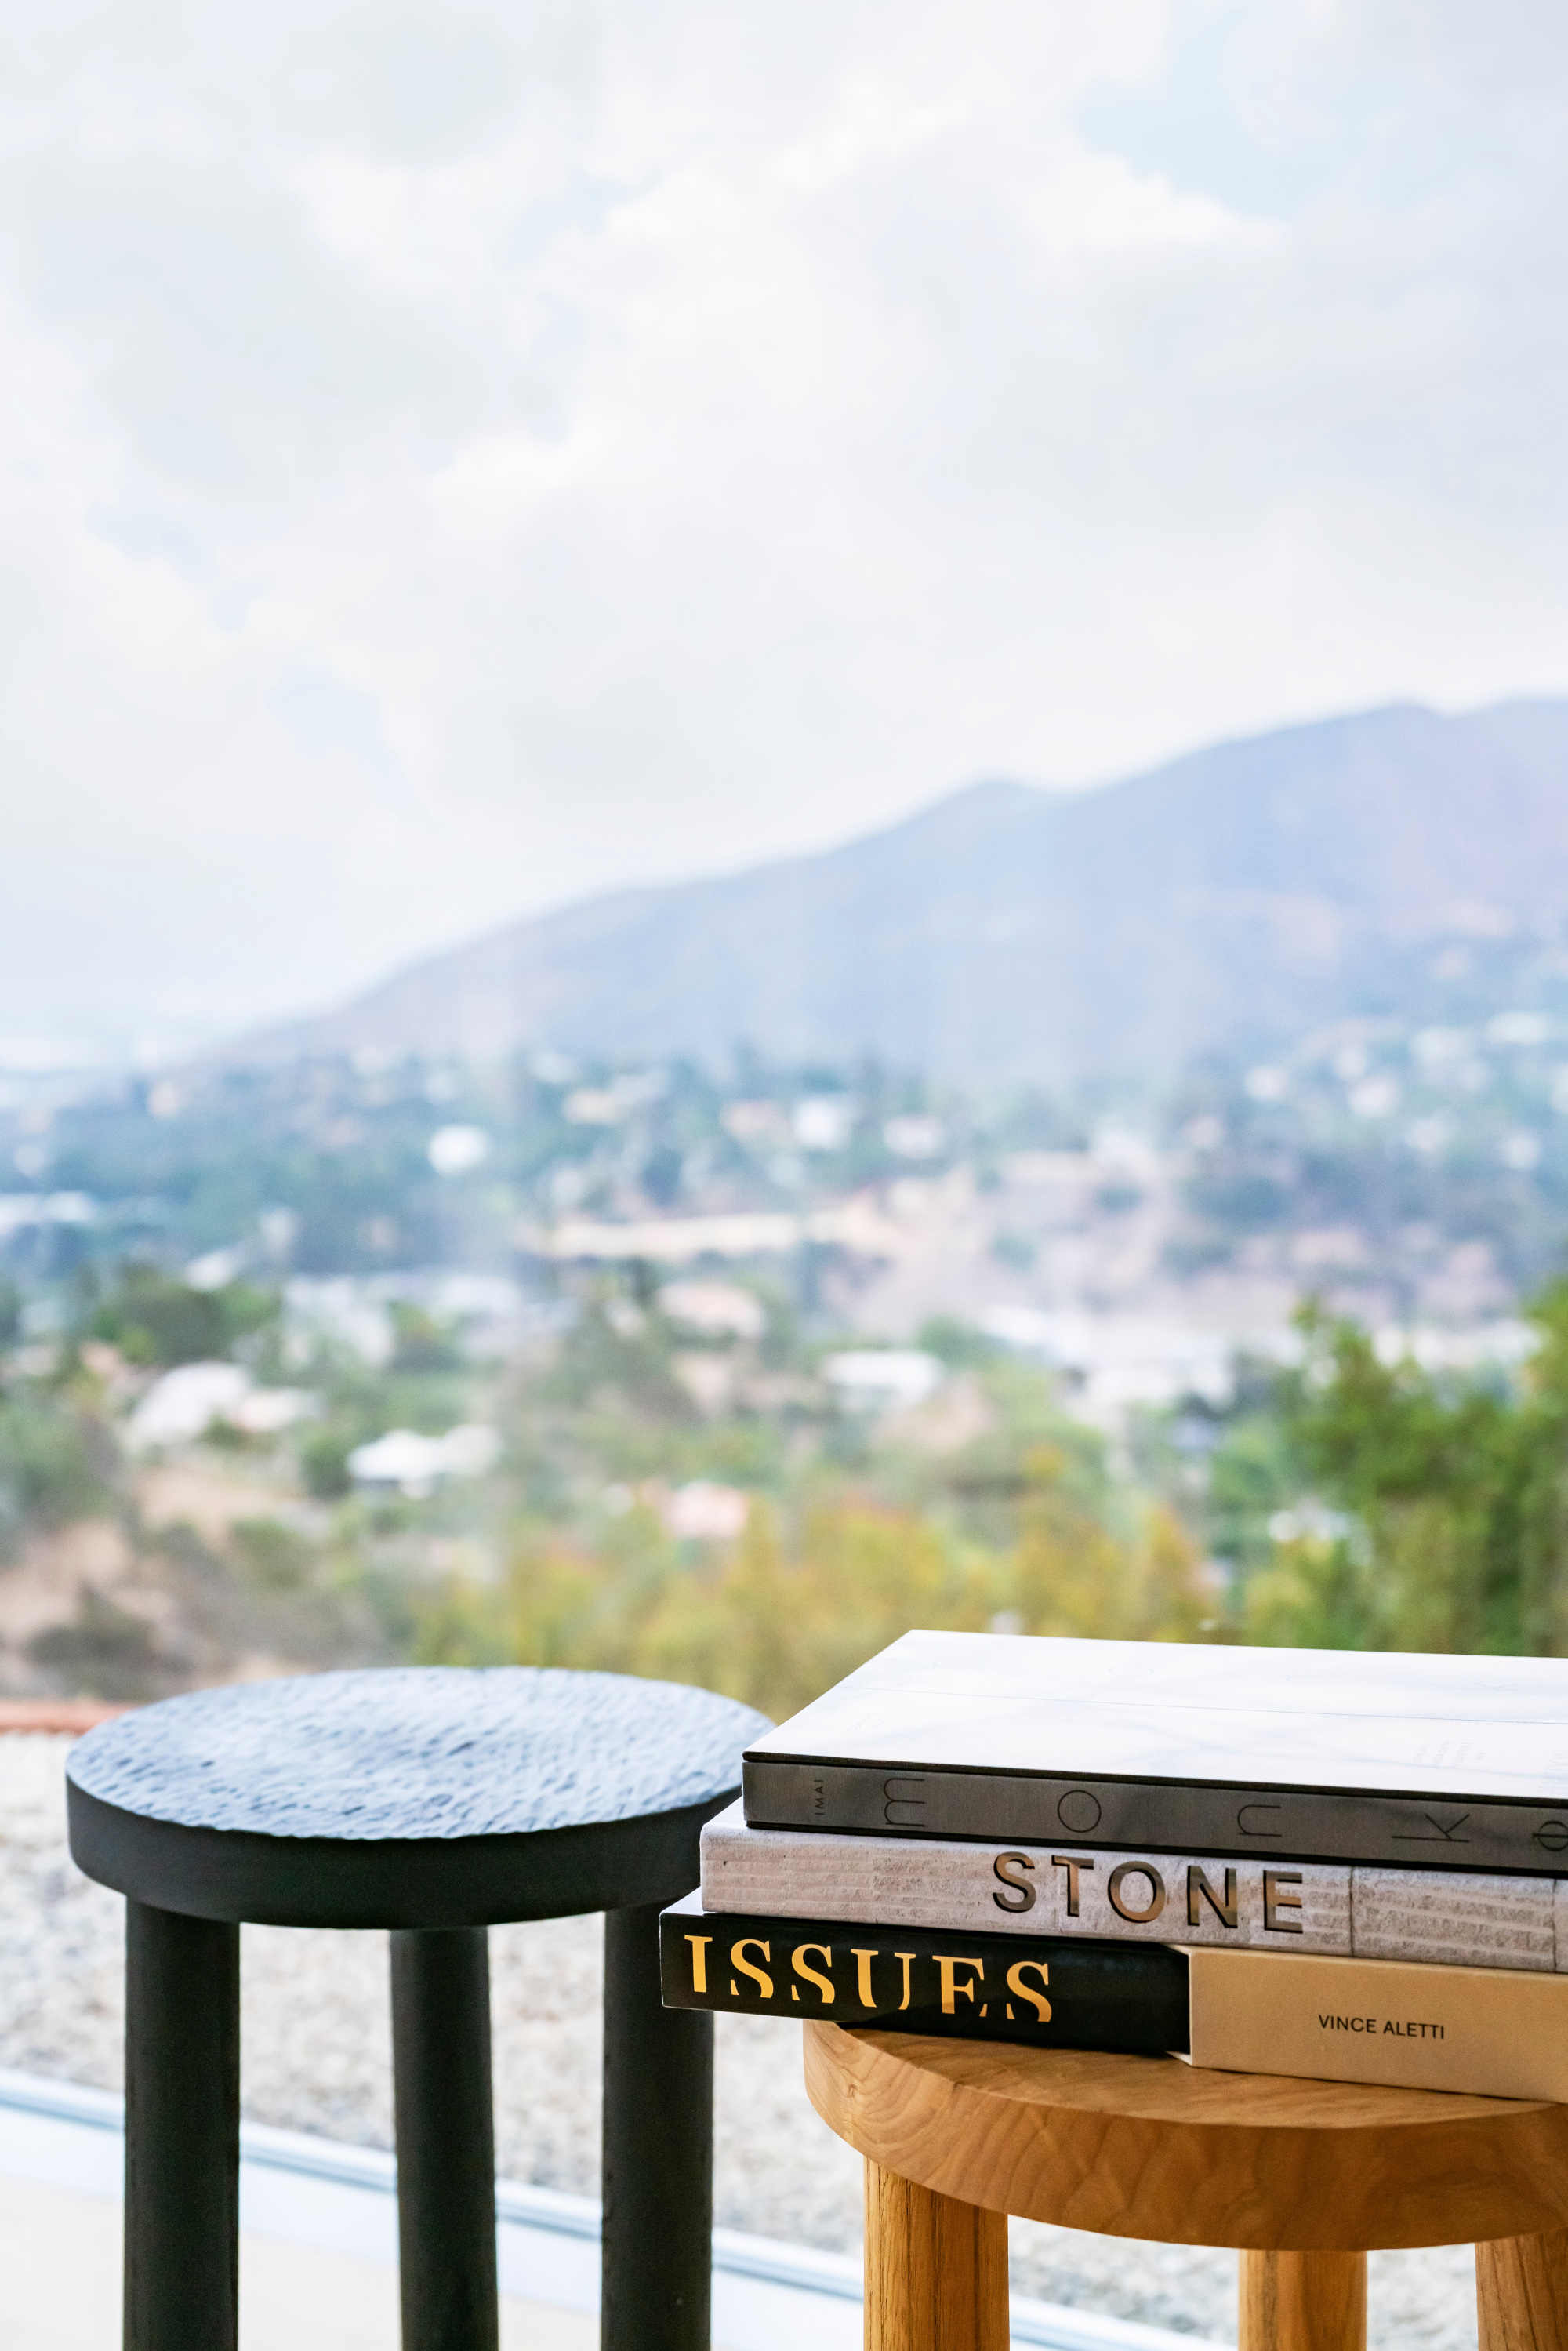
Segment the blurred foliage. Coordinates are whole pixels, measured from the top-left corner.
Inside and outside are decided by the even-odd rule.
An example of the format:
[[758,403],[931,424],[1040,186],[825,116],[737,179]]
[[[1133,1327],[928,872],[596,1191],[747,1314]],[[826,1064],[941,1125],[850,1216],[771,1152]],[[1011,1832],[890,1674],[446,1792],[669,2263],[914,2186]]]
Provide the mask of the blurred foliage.
[[[912,1625],[1139,1639],[1250,1641],[1267,1645],[1568,1653],[1568,1282],[1546,1292],[1531,1311],[1542,1343],[1520,1379],[1436,1374],[1385,1356],[1358,1325],[1303,1313],[1304,1361],[1297,1372],[1249,1382],[1232,1416],[1177,1413],[1118,1482],[1096,1436],[1063,1418],[1050,1381],[941,1325],[922,1335],[955,1369],[946,1397],[973,1402],[976,1430],[952,1448],[841,1420],[813,1429],[808,1456],[737,1439],[746,1423],[706,1424],[638,1374],[658,1347],[653,1329],[589,1324],[542,1385],[534,1442],[555,1459],[555,1502],[520,1530],[496,1583],[445,1578],[418,1612],[417,1654],[432,1658],[596,1667],[702,1682],[779,1714],[794,1709]],[[730,1473],[754,1489],[746,1531],[731,1547],[677,1545],[641,1504],[598,1531],[570,1518],[573,1444],[627,1476]]]
[[1030,1461],[1030,1493],[1019,1542],[1000,1552],[969,1541],[937,1521],[857,1497],[810,1506],[791,1526],[765,1499],[753,1502],[742,1536],[727,1552],[687,1563],[645,1510],[632,1510],[596,1553],[541,1533],[518,1544],[498,1587],[449,1581],[427,1605],[416,1650],[423,1662],[520,1662],[630,1671],[718,1688],[780,1717],[802,1705],[911,1627],[1074,1633],[1170,1640],[1197,1637],[1212,1621],[1212,1593],[1197,1552],[1171,1512],[1158,1505],[1139,1513],[1131,1532],[1116,1532],[1075,1497],[1065,1458],[1044,1447]]
[[308,1492],[314,1499],[331,1500],[346,1496],[352,1488],[347,1459],[358,1441],[352,1433],[330,1426],[311,1429],[299,1445],[300,1471]]
[[102,1424],[61,1394],[38,1384],[26,1383],[0,1399],[0,1546],[30,1523],[51,1529],[101,1510],[111,1497],[117,1458],[112,1439]]
[[1295,1500],[1310,1481],[1291,1439],[1291,1415],[1277,1410],[1255,1409],[1239,1414],[1224,1430],[1210,1457],[1207,1481],[1206,1515],[1214,1551],[1246,1575],[1271,1563],[1276,1545],[1269,1531],[1270,1520]]
[[1551,1286],[1528,1311],[1541,1342],[1518,1384],[1432,1374],[1408,1360],[1385,1364],[1364,1330],[1309,1312],[1302,1317],[1308,1360],[1283,1399],[1282,1433],[1323,1501],[1334,1505],[1342,1522],[1281,1543],[1273,1564],[1247,1582],[1242,1608],[1243,1636],[1268,1643],[1469,1653],[1568,1654],[1568,1282]]
[[43,1629],[27,1644],[31,1660],[68,1690],[88,1692],[113,1702],[141,1702],[162,1694],[166,1683],[153,1631],[143,1617],[120,1606],[113,1599],[89,1583],[82,1589],[75,1619]]
[[259,1517],[237,1521],[231,1530],[230,1540],[238,1567],[259,1585],[277,1592],[300,1589],[309,1579],[316,1555],[313,1546],[293,1528],[275,1519]]
[[272,1293],[238,1282],[213,1290],[197,1289],[152,1265],[132,1261],[120,1267],[113,1288],[92,1312],[88,1327],[89,1335],[115,1345],[128,1363],[141,1366],[169,1367],[226,1357],[239,1341],[257,1332],[277,1317],[277,1302]]
[[403,1301],[394,1301],[390,1310],[394,1334],[393,1369],[399,1372],[417,1374],[453,1372],[462,1369],[463,1354],[455,1331],[446,1323],[418,1306]]
[[923,1350],[937,1357],[949,1369],[971,1368],[995,1363],[1002,1352],[996,1342],[975,1325],[949,1313],[929,1318],[920,1328],[916,1343]]
[[[0,1546],[116,1505],[140,1571],[172,1595],[169,1635],[99,1593],[33,1645],[32,1662],[65,1685],[149,1693],[249,1660],[521,1662],[639,1673],[706,1684],[786,1715],[912,1626],[1120,1638],[1568,1655],[1568,1281],[1546,1291],[1531,1311],[1541,1343],[1518,1375],[1439,1374],[1397,1360],[1354,1322],[1305,1313],[1300,1367],[1244,1366],[1230,1404],[1196,1399],[1133,1419],[1112,1443],[1066,1413],[1057,1382],[954,1317],[933,1319],[919,1336],[947,1374],[932,1396],[885,1416],[845,1409],[822,1370],[823,1333],[795,1296],[758,1288],[768,1327],[757,1339],[699,1333],[662,1311],[653,1274],[592,1277],[544,1343],[504,1365],[464,1354],[461,1332],[423,1308],[394,1301],[391,1361],[371,1365],[322,1339],[306,1355],[267,1292],[238,1284],[206,1291],[143,1263],[123,1264],[104,1293],[89,1269],[58,1346],[17,1354],[0,1398]],[[308,1379],[320,1412],[278,1437],[218,1429],[182,1471],[255,1493],[208,1520],[208,1536],[150,1532],[131,1504],[141,1473],[118,1463],[112,1424],[163,1365],[236,1354],[266,1380]],[[474,1419],[497,1427],[505,1447],[493,1471],[423,1492],[352,1494],[351,1449],[395,1426],[433,1435]],[[733,1539],[680,1540],[682,1486],[713,1481],[746,1523]],[[78,1343],[111,1341],[119,1362]]]

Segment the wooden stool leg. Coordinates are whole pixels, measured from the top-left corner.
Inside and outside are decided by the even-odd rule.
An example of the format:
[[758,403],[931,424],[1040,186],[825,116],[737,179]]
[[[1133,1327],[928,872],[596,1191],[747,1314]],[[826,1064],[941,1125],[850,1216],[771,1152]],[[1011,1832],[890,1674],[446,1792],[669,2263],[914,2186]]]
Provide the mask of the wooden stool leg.
[[711,2304],[714,2044],[712,2014],[663,2007],[660,1992],[658,1904],[613,1910],[605,1915],[601,2351],[709,2351]]
[[1479,2243],[1475,2247],[1479,2351],[1568,2351],[1568,2231],[1555,2231],[1542,2234]]
[[965,2204],[914,2184],[868,2159],[865,2165],[865,2351],[1009,2351],[1009,2309],[1006,2215]]
[[497,2351],[497,2270],[487,1936],[483,1927],[448,1929],[398,1929],[390,1934],[402,2351]]
[[1239,2351],[1364,2351],[1366,2333],[1366,2257],[1364,2252],[1243,2251],[1239,2256]]
[[173,1914],[131,1899],[127,1907],[126,2127],[123,2339],[126,2351],[235,2351],[237,2336],[239,2115],[239,1931],[236,1926]]

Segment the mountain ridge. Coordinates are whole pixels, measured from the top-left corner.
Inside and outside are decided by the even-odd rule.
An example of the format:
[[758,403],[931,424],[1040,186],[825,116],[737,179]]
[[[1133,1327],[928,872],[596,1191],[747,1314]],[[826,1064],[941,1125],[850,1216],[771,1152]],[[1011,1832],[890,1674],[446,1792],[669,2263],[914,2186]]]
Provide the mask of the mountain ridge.
[[1568,701],[1535,696],[1451,716],[1406,702],[1233,738],[1075,794],[999,778],[966,785],[886,827],[835,848],[686,882],[621,889],[504,925],[401,968],[335,1010],[243,1039],[222,1059],[267,1061],[359,1049],[493,1057],[526,1045],[590,1058],[727,1057],[742,1041],[785,1059],[843,1058],[862,1050],[951,1079],[1051,1083],[1094,1074],[1168,1075],[1196,1050],[1256,1045],[1355,1008],[1391,986],[1401,951],[1430,935],[1554,930],[1568,908]]

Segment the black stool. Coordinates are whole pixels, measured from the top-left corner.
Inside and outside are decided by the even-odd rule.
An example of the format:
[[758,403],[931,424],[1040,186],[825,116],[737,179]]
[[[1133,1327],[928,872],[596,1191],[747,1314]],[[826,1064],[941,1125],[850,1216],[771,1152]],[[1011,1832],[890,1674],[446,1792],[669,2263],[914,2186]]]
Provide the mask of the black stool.
[[67,1766],[70,1848],[83,1872],[127,1895],[125,2345],[128,2351],[236,2351],[240,1922],[390,1930],[403,2351],[497,2351],[497,2325],[487,1925],[605,1910],[602,2340],[607,2351],[706,2351],[709,2336],[712,2141],[712,2019],[660,2005],[656,1912],[697,1882],[700,1824],[737,1793],[741,1750],[765,1724],[752,1709],[698,1689],[617,1676],[544,1670],[439,1668],[335,1673],[205,1691],[172,1698],[99,1727],[73,1748]]

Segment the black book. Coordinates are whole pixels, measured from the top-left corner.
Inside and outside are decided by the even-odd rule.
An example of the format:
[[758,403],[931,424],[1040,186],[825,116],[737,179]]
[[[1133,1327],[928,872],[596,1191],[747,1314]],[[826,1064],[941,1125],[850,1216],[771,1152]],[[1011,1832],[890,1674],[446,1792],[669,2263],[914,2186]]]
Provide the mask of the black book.
[[1038,1844],[1236,1855],[1559,1876],[1568,1849],[1568,1659],[1278,1650],[920,1632],[908,1635],[747,1750],[742,1775],[748,1825]]
[[1148,2054],[1184,2051],[1189,2046],[1188,1963],[1184,1953],[1167,1947],[1048,1937],[992,1936],[705,1911],[696,1893],[661,1915],[661,1973],[664,2005],[882,2027],[920,2033]]
[[1560,2102],[1568,2096],[1568,1977],[1318,1954],[997,1935],[704,1910],[695,1894],[661,1915],[661,1959],[664,2004],[944,2036],[1148,2057],[1176,2055],[1205,2068]]

